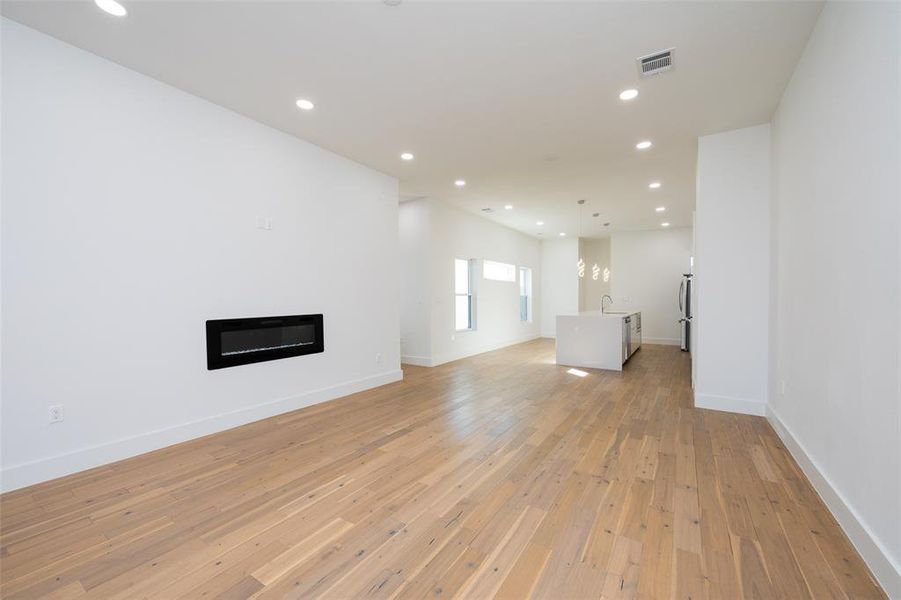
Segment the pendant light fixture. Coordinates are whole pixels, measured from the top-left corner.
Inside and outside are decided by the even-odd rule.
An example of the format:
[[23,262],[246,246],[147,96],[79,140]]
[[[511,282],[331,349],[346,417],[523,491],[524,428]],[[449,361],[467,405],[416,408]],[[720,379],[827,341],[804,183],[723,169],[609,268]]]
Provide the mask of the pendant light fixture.
[[[578,234],[580,241],[582,234],[582,207],[585,203],[585,199],[581,199],[577,201],[578,207]],[[580,255],[577,262],[577,270],[579,278],[584,278],[586,268],[586,264]],[[581,243],[580,245],[580,252],[581,250]]]

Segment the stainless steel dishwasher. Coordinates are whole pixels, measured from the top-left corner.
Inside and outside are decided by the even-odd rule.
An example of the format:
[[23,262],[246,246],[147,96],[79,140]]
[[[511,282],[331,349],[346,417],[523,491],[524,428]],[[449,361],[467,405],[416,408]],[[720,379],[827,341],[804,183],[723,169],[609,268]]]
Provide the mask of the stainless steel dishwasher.
[[640,312],[635,314],[631,315],[630,342],[630,349],[629,354],[630,356],[636,352],[641,346],[642,341],[641,326],[641,316]]
[[624,363],[641,347],[641,313],[634,313],[623,318],[623,350],[622,354]]

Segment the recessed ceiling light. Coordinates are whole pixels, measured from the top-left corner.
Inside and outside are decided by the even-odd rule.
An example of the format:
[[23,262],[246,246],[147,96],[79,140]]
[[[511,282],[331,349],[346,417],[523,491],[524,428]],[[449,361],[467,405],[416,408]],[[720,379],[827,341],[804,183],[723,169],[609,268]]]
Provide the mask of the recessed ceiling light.
[[665,227],[669,227],[670,225],[670,223],[668,222],[664,222],[660,224],[662,225],[660,226]]
[[619,94],[619,98],[624,101],[628,101],[633,99],[638,96],[638,89],[626,89]]
[[651,189],[658,189],[661,187],[661,183],[656,181],[654,182],[649,183],[648,187]]
[[653,145],[651,141],[647,140],[643,140],[636,144],[636,149],[643,150],[648,149]]
[[536,224],[538,226],[543,226],[544,224],[544,222],[542,221],[537,221]]
[[95,0],[95,4],[104,11],[112,15],[119,17],[125,16],[128,13],[124,6],[115,0]]
[[307,111],[312,110],[315,106],[313,102],[307,99],[301,98],[296,101],[296,106],[302,110]]
[[566,236],[566,233],[565,232],[561,232],[560,231],[559,236],[564,237]]
[[656,212],[663,212],[667,209],[663,206],[659,206],[655,208]]
[[504,206],[505,210],[511,210],[513,209],[513,205],[511,204],[507,204]]
[[408,152],[405,152],[400,155],[401,159],[406,161],[410,161],[414,159],[414,155],[413,154]]
[[455,186],[459,187],[463,187],[466,185],[466,181],[461,179],[454,181]]

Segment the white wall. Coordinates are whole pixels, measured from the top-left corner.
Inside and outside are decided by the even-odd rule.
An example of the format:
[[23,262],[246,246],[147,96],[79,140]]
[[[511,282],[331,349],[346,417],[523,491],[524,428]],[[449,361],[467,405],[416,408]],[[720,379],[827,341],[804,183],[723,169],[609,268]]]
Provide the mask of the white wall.
[[399,235],[401,292],[400,337],[401,352],[403,361],[414,364],[427,365],[431,364],[431,315],[432,281],[431,262],[432,258],[431,235],[431,215],[430,202],[424,199],[402,203],[399,209]]
[[556,319],[557,315],[575,314],[579,313],[579,287],[577,269],[579,246],[577,238],[570,239],[543,240],[541,244],[541,298],[540,317],[540,336],[552,338],[556,337]]
[[894,3],[827,3],[776,113],[773,125],[773,220],[775,293],[772,329],[774,333],[770,395],[770,418],[891,597],[901,598],[901,396],[899,390],[901,317],[899,248],[901,208],[901,116],[899,89],[901,5]]
[[[4,19],[2,25],[2,311],[2,486],[10,489],[399,379],[397,184],[396,180]],[[325,353],[214,371],[206,370],[204,321],[213,318],[324,312]],[[48,424],[48,405],[65,404],[65,421]],[[254,228],[259,215],[273,218],[271,232]]]
[[[579,280],[579,311],[599,310],[602,296],[611,294],[610,283],[603,280],[603,269],[611,269],[610,238],[595,239],[579,238],[579,253],[586,264],[584,277]],[[596,264],[600,272],[598,279],[594,280],[592,269]]]
[[640,310],[642,314],[642,343],[679,345],[680,339],[678,295],[683,273],[689,272],[692,247],[692,228],[672,228],[652,231],[613,234],[610,244],[611,265],[610,293],[614,301],[612,310]]
[[[402,354],[405,362],[429,366],[435,365],[536,338],[539,334],[539,325],[535,317],[539,314],[541,270],[539,241],[534,238],[460,210],[436,199],[421,199],[402,203],[400,210],[401,238],[419,242],[403,245],[403,265],[424,259],[428,267],[424,274],[420,265],[402,273],[403,289],[409,291],[411,298],[417,297],[416,289],[425,290],[428,301],[428,332],[422,331],[423,321],[415,308],[403,316]],[[455,332],[454,311],[454,258],[476,259],[474,283],[476,303],[476,330]],[[484,259],[497,261],[531,268],[533,281],[533,322],[521,322],[519,314],[519,286],[517,282],[499,282],[482,278],[482,263]],[[428,353],[420,342],[428,338]],[[405,299],[405,306],[419,302]]]
[[770,126],[767,124],[698,138],[697,195],[695,237],[696,260],[694,282],[697,301],[693,311],[693,360],[697,362],[695,384],[695,404],[699,407],[762,415],[765,411],[768,381],[769,262]]

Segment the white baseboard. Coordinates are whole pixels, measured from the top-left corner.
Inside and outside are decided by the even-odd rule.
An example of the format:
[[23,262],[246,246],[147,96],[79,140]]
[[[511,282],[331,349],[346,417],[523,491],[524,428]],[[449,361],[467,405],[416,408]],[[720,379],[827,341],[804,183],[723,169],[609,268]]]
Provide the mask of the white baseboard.
[[432,359],[430,357],[409,355],[401,355],[401,363],[404,364],[427,367],[431,367],[434,366]]
[[662,338],[642,337],[642,343],[645,344],[659,345],[680,346],[681,344],[681,339],[677,338]]
[[853,508],[845,499],[772,408],[767,406],[766,417],[778,435],[850,540],[890,598],[901,598],[901,567],[890,555],[885,547],[866,525]]
[[623,365],[619,365],[620,368],[611,367],[610,365],[605,365],[601,363],[583,362],[580,364],[573,364],[556,362],[554,363],[561,367],[567,367],[579,369],[586,368],[609,371],[623,371]]
[[0,491],[6,492],[99,466],[256,421],[397,381],[403,378],[402,370],[393,370],[368,377],[268,402],[194,421],[84,448],[70,452],[8,467],[0,471]]
[[450,353],[434,357],[406,355],[401,355],[401,363],[419,366],[432,367],[492,351],[541,338],[540,334],[535,334],[524,337],[499,343],[487,344],[468,352]]
[[447,363],[507,347],[531,341],[541,337],[538,333],[520,338],[503,342],[483,345],[471,351],[445,354],[432,359],[432,366],[438,366]]
[[766,403],[744,399],[712,395],[695,392],[694,399],[694,404],[696,408],[708,409],[729,412],[759,416],[765,416],[766,412]]

